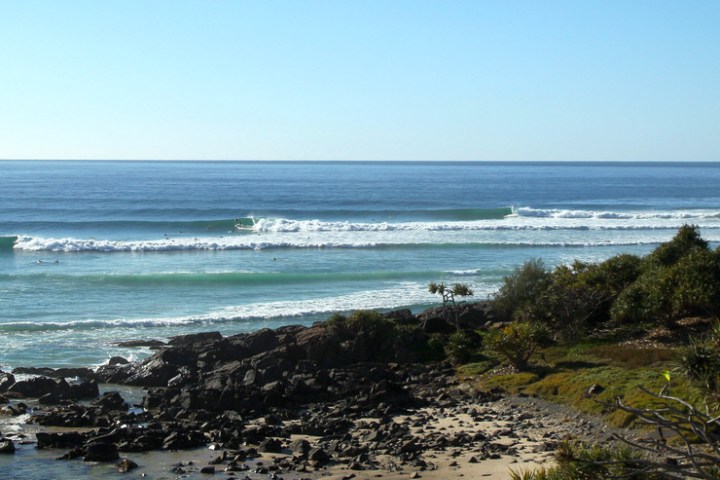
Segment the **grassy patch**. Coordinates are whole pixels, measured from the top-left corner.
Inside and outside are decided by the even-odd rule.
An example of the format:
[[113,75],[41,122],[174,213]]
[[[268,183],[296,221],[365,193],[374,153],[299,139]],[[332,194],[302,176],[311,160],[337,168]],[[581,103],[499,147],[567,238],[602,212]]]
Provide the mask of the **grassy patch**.
[[478,380],[476,385],[479,389],[487,391],[498,390],[513,394],[522,392],[524,388],[538,381],[540,377],[536,373],[528,372],[521,372],[498,375],[489,375]]
[[466,364],[461,366],[457,369],[459,375],[464,376],[476,376],[481,375],[487,372],[498,365],[500,363],[497,359],[493,358],[484,358],[484,359],[471,363]]
[[608,344],[606,345],[598,345],[591,347],[586,351],[588,355],[606,362],[609,364],[626,368],[632,368],[649,367],[670,362],[674,360],[677,356],[677,350],[672,348],[639,348],[633,345],[629,345]]
[[[620,398],[634,407],[643,408],[658,407],[657,401],[642,391],[640,386],[656,393],[667,384],[662,371],[672,369],[675,350],[666,348],[645,349],[599,341],[594,341],[569,347],[555,346],[544,350],[538,360],[535,367],[526,372],[505,373],[501,370],[489,371],[487,363],[467,365],[461,372],[465,376],[477,376],[474,383],[479,389],[487,391],[497,389],[512,394],[522,393],[543,398],[556,403],[569,405],[583,412],[604,415],[609,424],[619,427],[635,426],[635,417],[614,407],[615,398]],[[688,398],[691,394],[689,385],[683,378],[673,377],[670,387],[673,394]],[[595,392],[589,392],[594,385]]]

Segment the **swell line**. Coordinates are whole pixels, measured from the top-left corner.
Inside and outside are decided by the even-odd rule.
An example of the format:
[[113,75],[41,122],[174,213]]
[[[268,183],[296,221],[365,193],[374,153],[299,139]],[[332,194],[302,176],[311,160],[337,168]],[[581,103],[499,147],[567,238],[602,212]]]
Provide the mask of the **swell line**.
[[472,270],[463,272],[417,271],[413,272],[391,271],[359,272],[338,272],[324,273],[220,272],[197,273],[191,272],[176,272],[145,274],[110,274],[72,275],[37,273],[25,274],[0,274],[0,282],[21,280],[28,281],[72,282],[76,284],[135,286],[152,286],[159,285],[166,286],[179,285],[206,286],[229,285],[273,285],[338,282],[408,280],[432,278],[448,274],[471,275]]

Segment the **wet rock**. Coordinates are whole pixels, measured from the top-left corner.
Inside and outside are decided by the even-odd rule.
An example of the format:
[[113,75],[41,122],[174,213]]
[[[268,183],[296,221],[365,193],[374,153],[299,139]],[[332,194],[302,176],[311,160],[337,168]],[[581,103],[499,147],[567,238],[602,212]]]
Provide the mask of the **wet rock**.
[[198,344],[206,344],[210,342],[218,341],[223,338],[219,332],[215,331],[216,332],[203,332],[191,334],[175,336],[170,338],[167,343],[168,345],[177,346],[188,346]]
[[289,449],[296,455],[302,457],[306,457],[307,454],[311,449],[310,443],[304,439],[298,439],[290,442]]
[[72,400],[76,400],[97,398],[99,394],[99,388],[97,383],[94,379],[90,381],[86,381],[76,384],[71,384],[68,391],[65,395]]
[[103,408],[112,411],[128,411],[129,407],[120,394],[116,391],[109,391],[111,392],[106,392],[99,398],[93,401],[92,404]]
[[15,383],[15,376],[10,373],[0,371],[0,393],[7,391],[9,387]]
[[55,369],[47,367],[18,367],[12,370],[14,374],[22,374],[35,375],[53,378],[77,378],[90,380],[95,378],[95,374],[91,369],[82,367],[78,368],[63,368]]
[[61,432],[59,433],[37,432],[36,435],[38,449],[47,448],[71,448],[81,446],[85,441],[85,436],[77,432]]
[[308,453],[307,458],[311,463],[323,465],[329,462],[332,458],[326,451],[321,448],[312,448]]
[[129,363],[130,363],[126,358],[119,356],[112,356],[108,361],[108,365],[110,366],[121,365],[125,365]]
[[62,395],[69,391],[69,385],[64,379],[56,380],[45,377],[36,377],[30,379],[17,382],[10,386],[8,392],[16,393],[23,397],[38,398],[46,394],[51,393]]
[[0,454],[13,454],[16,450],[14,444],[11,440],[3,438],[0,438]]
[[133,348],[140,347],[159,348],[165,346],[165,342],[153,339],[148,340],[138,340],[122,341],[115,344],[120,347]]
[[259,446],[259,450],[264,452],[275,453],[279,453],[282,449],[282,443],[279,439],[269,438],[262,441]]
[[131,471],[138,467],[138,464],[131,460],[126,458],[123,458],[117,465],[117,471],[121,473],[126,473]]
[[86,448],[86,452],[83,460],[87,462],[108,462],[117,460],[119,456],[117,448],[114,444],[106,442],[95,442],[87,445]]
[[38,403],[42,405],[59,405],[64,397],[55,392],[48,392],[38,398]]

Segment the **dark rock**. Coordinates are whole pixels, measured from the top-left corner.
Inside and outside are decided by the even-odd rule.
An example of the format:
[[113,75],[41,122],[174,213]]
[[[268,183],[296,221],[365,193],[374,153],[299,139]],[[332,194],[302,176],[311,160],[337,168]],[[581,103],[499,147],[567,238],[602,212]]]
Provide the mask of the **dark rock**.
[[59,405],[64,397],[55,392],[48,392],[38,398],[38,403],[42,405]]
[[48,432],[36,432],[37,448],[41,449],[44,448],[71,448],[81,446],[85,441],[85,437],[78,432],[46,433]]
[[307,358],[323,366],[335,366],[344,363],[338,360],[341,352],[338,338],[322,326],[314,326],[297,334],[296,340],[296,344],[304,351]]
[[400,309],[384,313],[385,318],[392,320],[397,323],[403,325],[413,325],[419,323],[418,319],[412,313],[410,309]]
[[298,439],[291,442],[288,448],[296,455],[304,457],[311,449],[310,443],[304,439]]
[[117,465],[117,471],[121,473],[126,473],[136,468],[138,468],[138,464],[131,460],[126,458],[123,458]]
[[25,397],[38,398],[49,393],[63,395],[69,392],[69,385],[64,379],[56,380],[45,377],[37,377],[17,382],[10,386],[8,392],[16,393]]
[[424,332],[428,334],[432,334],[436,333],[447,334],[453,333],[456,329],[455,326],[450,323],[441,317],[436,317],[432,316],[424,319],[422,322],[421,326]]
[[218,332],[201,332],[192,334],[182,335],[171,337],[168,341],[168,345],[177,346],[190,346],[196,344],[205,344],[220,340],[224,337]]
[[15,383],[15,376],[10,373],[4,372],[0,372],[0,393],[7,391],[9,387]]
[[269,438],[262,441],[259,446],[259,450],[264,452],[273,453],[279,453],[282,449],[282,444],[280,440],[272,438]]
[[200,471],[201,474],[215,474],[215,467],[213,466],[204,466],[206,467],[202,467]]
[[155,339],[151,339],[149,340],[136,340],[124,341],[116,343],[117,346],[129,348],[142,347],[158,348],[167,345],[163,342]]
[[309,461],[324,464],[330,461],[331,458],[326,451],[321,448],[314,448],[309,451],[307,456]]
[[252,356],[275,349],[279,344],[278,338],[273,330],[266,328],[247,335],[243,340],[244,347],[246,348],[250,356]]
[[79,448],[74,448],[63,455],[57,458],[56,460],[74,460],[74,459],[82,457],[84,454],[83,450]]
[[108,462],[117,460],[119,456],[117,448],[114,444],[105,442],[96,442],[86,445],[86,453],[84,457],[84,461],[89,462]]
[[114,356],[109,359],[108,364],[108,365],[112,366],[117,365],[124,365],[130,363],[126,358],[119,356]]
[[128,411],[129,407],[119,393],[115,391],[106,392],[99,398],[93,401],[92,404],[96,405],[111,411]]
[[94,372],[88,368],[63,368],[55,369],[47,367],[18,367],[12,370],[14,374],[18,374],[37,375],[52,378],[71,378],[92,379],[96,378]]
[[13,454],[16,450],[14,444],[11,440],[2,438],[0,438],[0,454]]
[[[167,386],[168,381],[178,374],[178,366],[174,364],[170,364],[166,362],[161,358],[157,356],[152,356],[144,361],[139,365],[117,366],[114,368],[133,367],[129,369],[115,370],[116,376],[112,376],[107,381],[115,381],[129,385],[148,387],[162,387]],[[102,367],[97,371],[100,373]],[[120,378],[116,378],[119,374]],[[172,355],[167,356],[172,357]]]
[[86,381],[78,384],[71,384],[67,393],[66,394],[67,397],[74,400],[97,398],[99,394],[99,388],[97,383],[94,379],[90,381]]

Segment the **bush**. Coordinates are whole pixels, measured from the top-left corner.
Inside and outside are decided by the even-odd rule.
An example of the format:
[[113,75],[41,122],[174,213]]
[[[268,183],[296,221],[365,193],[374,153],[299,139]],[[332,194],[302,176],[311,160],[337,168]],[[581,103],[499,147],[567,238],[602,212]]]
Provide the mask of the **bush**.
[[464,364],[469,362],[477,351],[482,345],[482,337],[475,332],[470,330],[458,330],[447,338],[444,347],[444,351],[448,359],[455,364]]
[[710,331],[705,337],[697,339],[692,337],[689,345],[682,350],[675,371],[687,377],[693,386],[699,390],[700,394],[706,404],[715,411],[720,410],[720,323],[715,322]]
[[[677,237],[672,242],[660,246],[652,253],[641,274],[635,281],[621,292],[611,307],[610,314],[613,321],[626,322],[642,322],[649,321],[662,323],[672,326],[677,319],[692,315],[717,315],[720,311],[720,253],[699,247],[704,241],[697,239],[685,250],[681,250],[678,244],[687,245],[689,241],[678,242]],[[660,262],[671,258],[674,263],[668,264]],[[666,248],[666,245],[676,245],[672,248]],[[683,237],[691,235],[686,232]]]
[[525,370],[528,366],[528,360],[538,347],[545,343],[548,337],[548,332],[544,326],[535,322],[514,322],[506,326],[489,332],[485,339],[485,343],[487,347],[504,356],[516,370]]
[[674,287],[671,300],[673,316],[679,318],[696,314],[707,315],[715,315],[720,313],[720,253],[705,250],[693,249],[677,261],[670,271],[671,281]]
[[396,330],[397,324],[384,316],[381,312],[370,310],[358,310],[351,313],[347,316],[337,313],[332,315],[327,321],[327,325],[328,329],[344,339],[357,336],[362,333],[369,335],[372,339],[376,339],[380,344],[396,337]]
[[651,321],[671,324],[673,320],[672,309],[672,293],[674,285],[671,273],[667,268],[656,265],[648,266],[635,282],[623,290],[617,297],[610,310],[611,319],[615,322],[634,323]]
[[536,301],[538,313],[533,316],[534,320],[542,322],[550,328],[556,336],[566,340],[573,340],[583,335],[591,325],[597,322],[596,313],[603,306],[604,298],[599,290],[588,285],[582,281],[576,270],[566,266],[559,266],[552,273],[547,286]]
[[558,466],[551,468],[542,468],[537,470],[520,473],[511,471],[511,480],[603,480],[611,478],[622,478],[632,480],[658,480],[665,477],[652,473],[642,472],[645,465],[645,457],[639,451],[626,446],[608,445],[595,445],[589,446],[583,443],[575,441],[565,441],[559,445],[556,455]]
[[492,300],[493,311],[501,320],[508,321],[514,318],[520,311],[525,316],[530,318],[539,313],[537,300],[546,289],[550,281],[550,275],[539,258],[527,262],[520,267],[511,275],[504,277],[502,285]]
[[686,224],[681,227],[671,241],[664,243],[658,247],[649,255],[648,260],[666,266],[674,265],[684,256],[693,250],[708,250],[708,242],[701,238],[698,227]]

